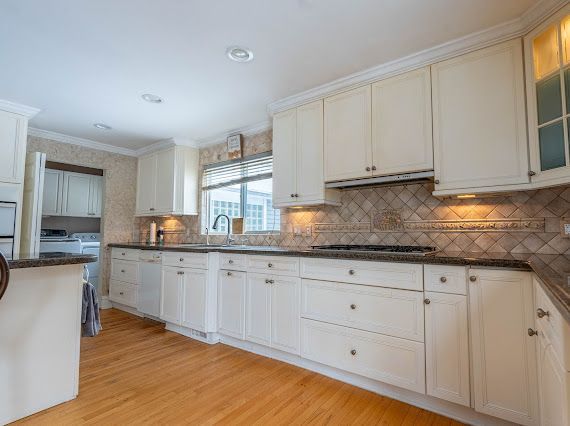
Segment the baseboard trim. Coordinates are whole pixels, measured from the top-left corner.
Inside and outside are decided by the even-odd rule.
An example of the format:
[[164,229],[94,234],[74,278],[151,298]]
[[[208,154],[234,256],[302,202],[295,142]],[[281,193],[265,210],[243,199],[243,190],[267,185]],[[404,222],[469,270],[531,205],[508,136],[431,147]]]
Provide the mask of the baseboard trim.
[[219,343],[220,339],[219,333],[206,333],[196,330],[170,323],[167,322],[165,328],[165,329],[185,336],[208,344],[214,344]]
[[116,302],[111,302],[112,306],[111,307],[131,314],[139,317],[144,318],[144,315],[135,308],[130,307]]
[[112,302],[109,300],[108,296],[102,296],[101,299],[100,305],[100,309],[111,309],[113,306]]

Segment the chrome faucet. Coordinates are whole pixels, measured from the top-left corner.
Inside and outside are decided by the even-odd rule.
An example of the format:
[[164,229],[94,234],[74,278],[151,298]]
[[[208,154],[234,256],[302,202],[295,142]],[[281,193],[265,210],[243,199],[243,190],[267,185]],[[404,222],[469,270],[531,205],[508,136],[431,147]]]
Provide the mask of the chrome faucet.
[[226,245],[231,245],[231,244],[234,240],[230,237],[231,225],[231,221],[229,217],[227,215],[223,214],[219,214],[215,219],[215,220],[212,226],[212,229],[217,230],[218,224],[219,219],[222,217],[226,218],[228,225],[227,235],[226,240]]

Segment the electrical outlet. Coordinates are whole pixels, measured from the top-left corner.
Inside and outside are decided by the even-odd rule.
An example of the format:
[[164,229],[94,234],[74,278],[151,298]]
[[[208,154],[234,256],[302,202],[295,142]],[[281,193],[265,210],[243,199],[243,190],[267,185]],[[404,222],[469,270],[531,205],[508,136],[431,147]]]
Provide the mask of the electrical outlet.
[[303,227],[300,225],[294,225],[293,230],[294,237],[295,236],[302,236],[303,234]]
[[570,223],[564,223],[563,226],[564,233],[567,237],[568,236],[570,235]]
[[310,225],[306,225],[305,228],[305,236],[307,237],[311,237],[312,235],[312,226]]

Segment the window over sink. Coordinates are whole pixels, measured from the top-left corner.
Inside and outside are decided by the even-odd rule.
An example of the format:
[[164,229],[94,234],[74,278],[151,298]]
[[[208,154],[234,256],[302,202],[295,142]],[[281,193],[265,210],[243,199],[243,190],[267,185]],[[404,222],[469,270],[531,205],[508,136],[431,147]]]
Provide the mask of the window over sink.
[[218,214],[224,214],[231,218],[244,217],[244,232],[249,233],[268,233],[279,232],[280,226],[280,211],[273,208],[272,199],[272,182],[273,158],[271,153],[264,153],[241,159],[212,164],[204,167],[202,183],[204,217],[207,222],[202,225],[209,228],[211,233],[227,233],[228,227],[227,221],[221,219],[217,231],[210,228]]

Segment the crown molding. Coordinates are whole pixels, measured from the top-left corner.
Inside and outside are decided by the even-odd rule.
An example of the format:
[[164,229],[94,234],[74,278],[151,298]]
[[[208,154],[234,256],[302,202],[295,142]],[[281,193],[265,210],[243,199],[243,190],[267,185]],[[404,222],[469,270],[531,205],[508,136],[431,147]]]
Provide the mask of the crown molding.
[[194,148],[198,148],[198,144],[194,141],[189,139],[175,137],[167,139],[158,141],[150,145],[141,148],[135,151],[135,155],[139,157],[156,151],[174,146],[185,146]]
[[524,35],[550,15],[569,3],[569,0],[541,0],[524,13],[521,17],[495,26],[433,47],[347,76],[271,103],[268,106],[268,111],[271,117],[277,112],[289,109],[376,81],[390,77],[479,49]]
[[29,127],[28,130],[28,136],[43,138],[58,142],[80,146],[86,148],[129,156],[136,156],[136,151],[131,149],[119,147],[87,139],[67,135],[55,132]]
[[17,114],[22,115],[30,119],[40,112],[41,110],[36,108],[16,103],[5,100],[0,100],[0,110],[1,110]]
[[202,148],[225,142],[227,139],[227,137],[236,134],[241,134],[245,136],[248,136],[263,132],[272,128],[272,123],[270,120],[266,120],[252,125],[225,131],[210,137],[197,140],[198,147]]

